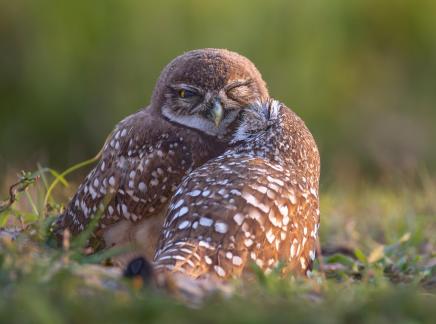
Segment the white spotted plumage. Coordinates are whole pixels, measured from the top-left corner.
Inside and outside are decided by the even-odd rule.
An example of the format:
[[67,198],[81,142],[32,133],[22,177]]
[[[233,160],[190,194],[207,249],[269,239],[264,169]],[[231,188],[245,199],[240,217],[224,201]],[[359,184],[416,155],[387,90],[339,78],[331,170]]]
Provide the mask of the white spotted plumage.
[[[152,258],[163,221],[163,213],[167,208],[171,197],[184,176],[210,159],[222,153],[229,145],[230,133],[237,123],[239,114],[242,108],[260,98],[268,98],[266,85],[253,63],[246,58],[236,53],[220,49],[200,49],[185,53],[174,59],[163,69],[154,89],[149,106],[127,117],[117,125],[104,144],[101,159],[84,180],[64,212],[55,223],[53,229],[58,241],[62,241],[63,232],[67,229],[74,235],[84,230],[99,208],[103,205],[103,211],[90,243],[96,242],[96,247],[130,244],[126,240],[135,237],[134,245],[142,245],[148,251],[145,255]],[[225,92],[228,87],[235,88],[241,80],[250,82],[245,91],[231,100]],[[187,88],[197,92],[196,100],[189,100],[180,96],[180,90]],[[181,220],[190,211],[190,205],[179,206],[178,215]],[[208,197],[209,191],[201,189],[191,191],[192,196]],[[138,237],[141,241],[135,242]]]
[[[249,270],[248,263],[253,262],[267,273],[280,262],[284,264],[287,271],[305,274],[310,269],[315,256],[319,216],[318,184],[319,180],[319,154],[312,136],[302,121],[290,110],[276,101],[269,101],[262,103],[258,103],[245,111],[240,126],[236,129],[232,146],[220,156],[211,160],[185,177],[179,187],[177,196],[168,211],[161,238],[155,256],[155,263],[159,269],[183,269],[183,273],[195,278],[207,275],[212,275],[222,278],[236,277]],[[201,256],[193,265],[166,258],[174,252],[169,248],[178,242],[184,242],[192,252]],[[181,199],[190,210],[181,217],[176,206]],[[190,225],[198,222],[199,226],[185,226],[187,221]]]

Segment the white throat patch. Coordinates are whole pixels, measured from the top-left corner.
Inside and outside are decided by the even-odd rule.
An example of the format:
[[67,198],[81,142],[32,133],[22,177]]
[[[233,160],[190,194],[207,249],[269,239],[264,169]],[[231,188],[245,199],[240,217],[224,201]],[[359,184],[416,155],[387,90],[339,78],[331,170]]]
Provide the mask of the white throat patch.
[[162,114],[171,121],[187,127],[199,130],[209,135],[217,137],[222,138],[226,135],[229,125],[234,121],[238,114],[239,110],[233,110],[227,114],[225,118],[222,121],[218,128],[217,128],[213,122],[206,119],[198,115],[179,115],[174,113],[172,109],[166,106],[162,106]]

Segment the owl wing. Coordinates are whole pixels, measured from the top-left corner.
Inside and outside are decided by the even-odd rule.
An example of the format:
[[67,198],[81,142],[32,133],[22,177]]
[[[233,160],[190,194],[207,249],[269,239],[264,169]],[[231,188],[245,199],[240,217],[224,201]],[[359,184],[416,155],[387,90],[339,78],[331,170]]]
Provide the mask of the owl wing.
[[305,178],[305,173],[294,170],[285,170],[280,166],[260,157],[246,158],[231,153],[210,161],[187,176],[181,184],[171,201],[158,249],[155,256],[156,269],[179,271],[196,278],[209,274],[224,278],[239,276],[251,261],[266,272],[282,263],[286,265],[285,269],[305,273],[309,270],[314,259],[319,220],[318,186],[312,187]]
[[188,148],[185,144],[184,138],[175,131],[165,132],[160,120],[153,117],[146,108],[126,118],[118,124],[107,140],[103,148],[102,158],[81,184],[64,212],[56,222],[54,231],[59,236],[66,227],[74,234],[81,232],[95,215],[101,213],[101,218],[98,222],[98,228],[102,229],[123,219],[135,222],[154,215],[155,210],[163,208],[184,175],[192,166],[193,160]]

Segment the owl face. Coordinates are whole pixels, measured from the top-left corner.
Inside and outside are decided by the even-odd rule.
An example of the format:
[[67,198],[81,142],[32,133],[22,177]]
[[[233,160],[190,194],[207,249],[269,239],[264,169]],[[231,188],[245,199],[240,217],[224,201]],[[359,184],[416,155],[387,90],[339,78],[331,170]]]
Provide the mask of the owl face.
[[169,86],[166,95],[166,101],[162,109],[163,114],[169,119],[185,126],[199,130],[209,135],[220,137],[224,137],[228,132],[230,125],[237,119],[242,108],[244,107],[256,98],[256,92],[251,87],[252,81],[248,79],[246,80],[237,80],[230,82],[219,89],[212,89],[204,88],[200,86],[186,83],[174,83]]
[[268,96],[265,84],[256,68],[249,60],[235,53],[224,50],[207,49],[189,52],[175,59],[162,73],[160,83],[163,87],[155,98],[159,101],[163,116],[172,122],[191,128],[221,139],[229,135],[236,125],[242,109],[252,104],[257,100]]

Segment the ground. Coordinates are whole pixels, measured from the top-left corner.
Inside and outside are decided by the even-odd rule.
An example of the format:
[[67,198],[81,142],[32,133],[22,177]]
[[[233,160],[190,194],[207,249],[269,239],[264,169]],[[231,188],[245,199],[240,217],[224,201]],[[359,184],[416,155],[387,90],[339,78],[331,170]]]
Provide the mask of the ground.
[[[72,192],[76,186],[52,170],[42,168],[36,173],[23,173],[19,184],[11,189],[16,201],[11,205],[6,201],[0,204],[0,310],[0,322],[16,323],[134,322],[223,322],[388,323],[433,323],[436,318],[436,209],[436,182],[428,175],[421,176],[418,181],[403,183],[352,185],[338,183],[321,187],[321,242],[324,256],[318,259],[311,278],[279,278],[275,273],[265,276],[259,273],[256,281],[247,283],[234,282],[235,291],[231,296],[213,295],[201,304],[188,305],[137,280],[130,281],[121,277],[119,271],[101,265],[111,255],[105,254],[90,255],[83,247],[87,235],[71,241],[63,250],[53,248],[47,236],[48,225],[67,199],[53,197],[52,193],[64,191],[63,186],[68,185],[67,191]],[[58,186],[46,193],[53,179],[58,179]],[[2,197],[7,198],[7,193],[2,191]]]

